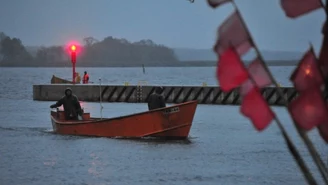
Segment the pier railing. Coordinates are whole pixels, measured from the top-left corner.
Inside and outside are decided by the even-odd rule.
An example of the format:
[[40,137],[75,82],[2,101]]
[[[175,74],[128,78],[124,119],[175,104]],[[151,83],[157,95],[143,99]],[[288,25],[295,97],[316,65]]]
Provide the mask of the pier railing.
[[[112,102],[120,102],[143,103],[147,102],[149,97],[155,90],[156,86],[142,85],[129,86],[128,84],[122,85],[80,85],[58,84],[53,84],[49,85],[33,85],[33,99],[41,101],[56,101],[64,95],[64,90],[68,87],[70,87],[80,100],[85,101],[95,102],[99,101],[101,96],[103,101]],[[163,94],[167,103],[180,103],[192,100],[197,100],[201,104],[235,105],[239,105],[241,103],[241,99],[237,89],[228,93],[224,93],[218,86],[162,86],[164,89]],[[262,88],[262,95],[270,105],[280,106],[283,105],[283,99],[279,96],[275,87]],[[291,87],[281,87],[284,95],[289,102],[298,96],[297,91]]]

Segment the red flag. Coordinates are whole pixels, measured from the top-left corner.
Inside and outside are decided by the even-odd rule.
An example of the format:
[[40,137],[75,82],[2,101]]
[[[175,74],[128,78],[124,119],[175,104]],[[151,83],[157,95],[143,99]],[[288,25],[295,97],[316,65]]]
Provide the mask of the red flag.
[[247,30],[244,25],[237,11],[236,11],[227,18],[219,28],[218,31],[218,37],[219,37],[215,45],[214,50],[219,54],[220,54],[225,51],[225,50],[231,46],[235,48],[239,55],[242,55],[246,53],[252,47],[252,43],[249,41],[251,40]]
[[[265,87],[272,84],[271,78],[267,71],[265,69],[262,62],[261,63],[261,59],[257,58],[248,66],[248,71],[250,75],[258,87],[261,88]],[[243,96],[252,89],[253,85],[253,83],[250,79],[243,83],[243,84],[240,89],[240,94]]]
[[324,123],[328,122],[328,112],[327,107],[322,95],[321,91],[319,87],[313,87],[311,88],[301,92],[299,96],[288,105],[288,109],[291,114],[292,117],[300,126],[301,127],[306,130],[310,130],[314,127],[322,123]]
[[215,8],[219,6],[224,4],[225,3],[232,1],[230,0],[207,0],[208,4],[213,8]]
[[301,92],[302,91],[314,86],[318,86],[319,87],[324,84],[323,78],[319,69],[315,54],[312,48],[312,46],[305,54],[301,60],[298,66],[293,73],[290,78],[290,79],[293,83],[297,91]]
[[244,96],[241,105],[240,110],[242,114],[250,119],[257,130],[260,131],[264,130],[271,122],[274,118],[274,114],[261,94],[258,88],[254,87]]
[[231,46],[230,48],[220,55],[219,58],[217,69],[217,73],[216,73],[218,81],[219,81],[220,87],[224,92],[228,92],[235,88],[239,86],[245,81],[248,79],[248,74],[239,56],[236,52]]
[[295,18],[310,12],[322,7],[322,3],[321,0],[282,0],[280,1],[283,11],[285,12],[286,16],[291,18]]

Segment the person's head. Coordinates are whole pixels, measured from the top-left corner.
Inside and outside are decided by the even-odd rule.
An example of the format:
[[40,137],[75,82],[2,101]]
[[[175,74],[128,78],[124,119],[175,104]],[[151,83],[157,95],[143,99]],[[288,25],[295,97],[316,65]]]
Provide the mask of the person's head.
[[87,71],[84,71],[84,74],[87,74]]
[[163,88],[160,86],[155,88],[155,93],[160,94],[163,92]]
[[70,97],[72,94],[72,90],[70,88],[66,88],[65,92],[65,96]]

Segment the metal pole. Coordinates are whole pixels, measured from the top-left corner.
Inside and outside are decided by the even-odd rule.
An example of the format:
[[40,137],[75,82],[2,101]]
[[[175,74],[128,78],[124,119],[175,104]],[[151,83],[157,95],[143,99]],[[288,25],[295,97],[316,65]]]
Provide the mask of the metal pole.
[[72,74],[73,78],[73,84],[75,84],[75,62],[72,62],[73,68],[73,76]]
[[102,112],[103,108],[102,103],[102,97],[101,84],[101,78],[99,78],[99,93],[100,97],[99,95],[100,99],[99,98],[100,102],[100,108],[101,120],[102,118]]

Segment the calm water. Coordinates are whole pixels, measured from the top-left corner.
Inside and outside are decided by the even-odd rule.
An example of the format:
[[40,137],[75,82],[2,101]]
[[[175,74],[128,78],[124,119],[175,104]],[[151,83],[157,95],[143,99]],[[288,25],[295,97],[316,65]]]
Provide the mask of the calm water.
[[[96,185],[105,184],[176,185],[252,184],[257,185],[275,184],[297,185],[306,184],[287,148],[274,121],[268,129],[260,133],[256,132],[250,122],[239,114],[239,107],[231,106],[198,105],[189,140],[183,141],[128,140],[116,139],[63,136],[53,134],[49,114],[51,102],[32,101],[32,85],[50,83],[52,73],[64,78],[70,78],[71,68],[0,68],[0,119],[0,185],[41,184],[85,184]],[[142,74],[142,68],[77,68],[81,75],[85,69],[90,74],[91,80],[97,82],[100,77],[103,83],[112,84],[122,84],[126,82],[136,84],[140,81],[145,81],[149,84],[186,85],[201,85],[204,81],[209,85],[217,85],[214,75],[215,69],[210,67],[202,68],[146,68],[146,74]],[[274,108],[307,162],[318,182],[322,184],[319,174],[293,127],[289,116],[284,108]],[[107,117],[123,115],[147,110],[147,104],[105,103],[103,114]],[[291,85],[288,79],[293,67],[272,67],[271,69],[278,82],[287,86]],[[310,136],[326,163],[328,158],[327,147],[318,135],[316,130],[312,130]],[[82,106],[94,116],[100,116],[99,104],[82,102]]]

